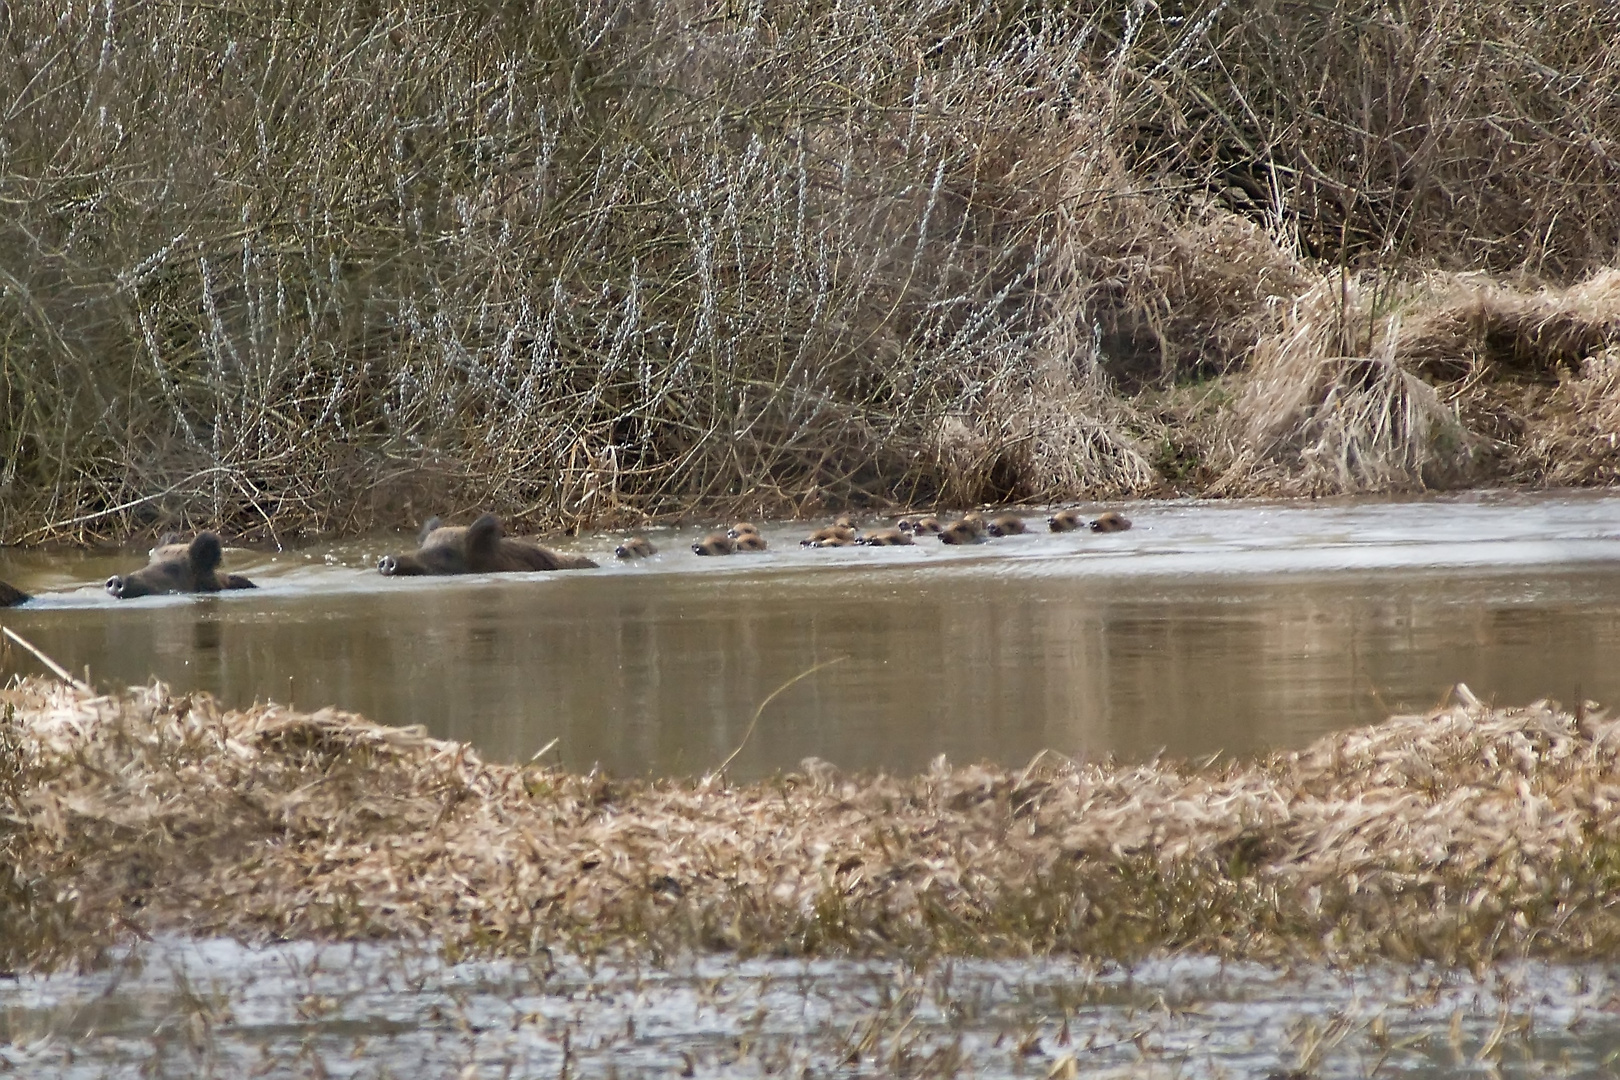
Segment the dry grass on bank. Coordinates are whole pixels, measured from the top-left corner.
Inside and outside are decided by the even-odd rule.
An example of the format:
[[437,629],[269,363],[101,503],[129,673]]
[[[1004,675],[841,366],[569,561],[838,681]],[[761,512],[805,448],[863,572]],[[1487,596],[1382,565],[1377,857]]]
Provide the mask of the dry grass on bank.
[[1261,339],[1230,408],[1208,425],[1225,473],[1211,486],[1216,493],[1247,494],[1257,487],[1281,494],[1338,493],[1456,487],[1487,482],[1557,486],[1613,483],[1620,475],[1620,451],[1613,438],[1620,429],[1620,271],[1608,269],[1570,288],[1517,289],[1487,275],[1435,274],[1413,283],[1331,274],[1293,305],[1278,332]]
[[470,749],[329,710],[307,715],[272,706],[227,712],[205,697],[173,697],[161,685],[103,696],[34,678],[4,689],[0,918],[4,967],[51,966],[123,937],[164,929],[263,938],[428,937],[455,951],[624,946],[662,951],[693,947],[792,953],[1019,953],[1055,950],[1127,958],[1162,949],[1269,958],[1304,954],[1475,962],[1524,953],[1573,958],[1611,956],[1620,943],[1620,725],[1598,712],[1486,708],[1460,688],[1453,706],[1332,735],[1301,751],[1236,765],[1081,765],[1046,756],[1022,770],[939,766],[924,776],[846,778],[822,763],[764,782],[631,781],[482,762]]
[[[696,508],[778,514],[892,500],[1054,498],[1076,488],[1123,495],[1151,481],[1119,430],[1120,407],[1089,377],[1099,351],[1090,321],[1073,315],[1106,277],[1120,293],[1182,307],[1203,251],[1168,260],[1180,276],[1169,294],[1147,272],[1179,214],[1128,174],[1094,122],[1114,93],[1080,47],[1093,20],[1000,42],[986,11],[906,5],[714,9],[699,1],[628,8],[610,0],[550,0],[534,6],[469,5],[451,12],[405,0],[358,8],[320,3],[188,5],[154,0],[100,19],[22,5],[0,27],[19,60],[0,70],[0,87],[19,103],[4,132],[0,198],[22,208],[0,233],[0,538],[11,544],[89,538],[205,522],[248,533],[345,532],[488,508],[529,529],[674,515]],[[1036,394],[1060,408],[1010,418],[1003,410]],[[1080,439],[1052,424],[1073,415],[1102,436]],[[975,453],[937,440],[957,425],[972,433]],[[929,41],[956,39],[947,56],[919,65]],[[1235,304],[1212,292],[1197,310],[1232,313]]]
[[[1616,263],[1620,228],[1620,7],[1606,3],[1527,5],[1496,0],[1026,4],[866,1],[828,5],[567,0],[509,3],[146,0],[124,5],[10,4],[0,14],[0,434],[0,543],[84,542],[207,525],[251,538],[392,528],[489,509],[527,530],[734,512],[765,516],[858,505],[1039,501],[1182,490],[1354,490],[1445,482],[1482,439],[1513,448],[1493,476],[1527,482],[1597,482],[1613,469],[1582,466],[1615,399],[1605,380],[1454,424],[1376,333],[1354,350],[1326,330],[1278,325],[1294,302],[1314,320],[1324,271],[1411,283],[1440,267],[1570,283]],[[1187,426],[1139,396],[1214,378],[1252,390],[1237,422]],[[1258,342],[1261,373],[1242,375]],[[1524,420],[1518,442],[1496,428]]]

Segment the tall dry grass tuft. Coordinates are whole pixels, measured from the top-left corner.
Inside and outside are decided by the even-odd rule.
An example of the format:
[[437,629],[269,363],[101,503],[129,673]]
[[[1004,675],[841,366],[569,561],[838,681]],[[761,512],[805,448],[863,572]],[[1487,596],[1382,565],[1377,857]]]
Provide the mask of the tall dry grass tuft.
[[1562,373],[1558,384],[1525,419],[1522,426],[1518,479],[1561,486],[1592,485],[1614,485],[1620,482],[1620,384],[1620,345],[1609,345],[1601,352],[1585,358],[1575,372]]
[[1620,270],[1608,269],[1568,288],[1542,288],[1533,292],[1513,288],[1485,275],[1433,275],[1423,283],[1416,307],[1403,333],[1402,351],[1433,381],[1532,379],[1553,379],[1561,372],[1576,371],[1584,361],[1620,338]]
[[1330,276],[1294,306],[1280,331],[1257,346],[1224,432],[1224,472],[1216,490],[1241,491],[1260,485],[1284,492],[1349,492],[1450,486],[1480,479],[1563,484],[1604,482],[1620,470],[1614,437],[1620,404],[1614,357],[1620,350],[1620,272],[1607,270],[1569,288],[1515,289],[1486,275],[1431,274],[1417,283],[1394,285],[1364,276]]
[[1238,490],[1257,481],[1291,493],[1350,492],[1438,486],[1467,470],[1473,446],[1456,414],[1400,354],[1401,322],[1399,312],[1376,313],[1370,288],[1360,278],[1329,277],[1294,305],[1281,330],[1258,345],[1232,413],[1226,435],[1229,460],[1216,488]]
[[1405,348],[1425,375],[1454,397],[1465,424],[1495,445],[1496,474],[1513,482],[1563,485],[1609,483],[1620,473],[1620,449],[1615,445],[1620,417],[1620,386],[1615,373],[1615,357],[1620,354],[1620,272],[1610,268],[1570,287],[1520,291],[1480,276],[1435,279],[1428,303],[1413,321]]

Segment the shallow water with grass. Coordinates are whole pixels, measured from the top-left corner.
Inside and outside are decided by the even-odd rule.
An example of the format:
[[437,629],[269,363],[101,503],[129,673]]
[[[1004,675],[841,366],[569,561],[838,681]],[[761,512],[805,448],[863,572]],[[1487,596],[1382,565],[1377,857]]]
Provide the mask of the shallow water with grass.
[[[471,743],[496,760],[525,760],[539,751],[572,770],[600,765],[617,774],[702,774],[744,743],[733,774],[760,776],[814,755],[847,769],[920,770],[934,757],[1020,763],[1044,749],[1075,757],[1231,754],[1302,745],[1325,731],[1429,706],[1460,680],[1487,701],[1620,699],[1620,496],[1583,493],[1335,503],[1151,503],[1125,507],[1136,527],[1119,535],[1037,533],[956,549],[929,539],[909,548],[815,551],[799,548],[806,523],[768,524],[769,553],[700,559],[687,549],[700,529],[652,531],[662,554],[634,565],[612,559],[617,534],[567,539],[555,546],[599,558],[600,570],[434,579],[385,579],[373,569],[378,555],[415,546],[404,536],[269,552],[229,550],[226,567],[254,577],[260,589],[216,596],[111,600],[100,585],[109,574],[141,564],[145,554],[4,552],[0,576],[42,597],[2,619],[68,668],[104,684],[164,679],[178,690],[210,690],[231,706],[272,699],[310,708],[331,705]],[[6,668],[34,671],[36,662],[13,646]]]
[[240,946],[230,942],[159,939],[121,954],[106,970],[0,982],[0,1062],[27,1074],[67,1077],[220,1075],[415,1076],[700,1076],[1271,1077],[1607,1076],[1620,1052],[1620,983],[1607,968],[1529,964],[1500,967],[1480,976],[1436,969],[1291,970],[1186,957],[1125,967],[1060,959],[1025,961],[955,960],[920,968],[880,961],[689,958],[665,965],[558,957],[457,963],[410,944]]

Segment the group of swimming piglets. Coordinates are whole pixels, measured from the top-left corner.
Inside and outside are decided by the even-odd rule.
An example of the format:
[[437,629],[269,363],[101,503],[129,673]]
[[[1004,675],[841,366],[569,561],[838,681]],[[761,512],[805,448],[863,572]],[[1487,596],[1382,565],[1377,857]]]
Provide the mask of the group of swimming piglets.
[[[589,558],[557,552],[525,539],[507,537],[497,516],[485,513],[468,526],[446,526],[435,516],[422,527],[416,553],[381,557],[377,570],[386,577],[582,569],[598,566]],[[152,550],[148,565],[127,575],[115,575],[106,582],[107,592],[119,599],[170,593],[214,592],[256,587],[248,578],[220,570],[224,550],[219,535],[206,530],[185,544],[168,537]],[[894,526],[863,533],[853,518],[843,516],[800,541],[803,548],[913,545],[918,537],[934,535],[944,544],[969,544],[1030,531],[1024,518],[1011,514],[988,518],[976,512],[947,523],[929,515],[901,518]],[[754,524],[738,523],[727,530],[714,532],[691,544],[695,555],[716,556],[768,550],[766,540]],[[1109,510],[1088,521],[1075,509],[1054,513],[1046,521],[1051,532],[1065,532],[1088,528],[1096,532],[1119,532],[1132,527],[1128,518]],[[620,559],[649,557],[658,553],[651,541],[639,536],[627,539],[614,550]],[[28,595],[0,581],[0,607],[14,606],[30,600]]]

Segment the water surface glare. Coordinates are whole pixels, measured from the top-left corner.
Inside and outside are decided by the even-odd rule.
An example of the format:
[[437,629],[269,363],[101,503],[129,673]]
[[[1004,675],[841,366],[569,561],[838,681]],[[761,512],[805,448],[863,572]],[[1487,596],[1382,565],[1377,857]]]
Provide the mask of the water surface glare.
[[[1038,533],[967,548],[800,550],[804,524],[769,525],[770,553],[702,559],[686,550],[697,530],[652,533],[665,553],[643,564],[616,564],[609,535],[559,544],[599,558],[601,570],[442,579],[384,579],[373,570],[378,554],[412,547],[402,536],[271,554],[230,550],[226,566],[255,578],[261,589],[210,597],[107,598],[99,583],[145,557],[0,552],[0,576],[44,597],[0,617],[68,667],[108,684],[162,678],[181,690],[208,689],[233,705],[271,698],[309,708],[332,705],[474,743],[495,759],[524,760],[555,739],[554,756],[574,769],[598,763],[617,773],[702,773],[737,747],[762,701],[806,669],[833,662],[771,699],[733,770],[742,778],[792,766],[812,754],[848,769],[920,770],[935,756],[1020,764],[1044,748],[1075,756],[1237,753],[1302,744],[1328,730],[1434,704],[1456,680],[1505,704],[1547,696],[1620,702],[1620,495],[1586,493],[1326,504],[1168,502],[1125,507],[1137,528],[1114,536]],[[37,669],[13,648],[7,670]]]
[[1314,1078],[1608,1076],[1620,1051],[1620,985],[1607,967],[1531,963],[1490,968],[1478,976],[1426,967],[1377,966],[1341,972],[1300,965],[1287,971],[1189,956],[1123,968],[1062,959],[940,961],[922,970],[877,961],[676,958],[666,965],[570,960],[448,962],[406,942],[245,948],[232,942],[161,938],[117,960],[108,970],[82,975],[24,976],[0,983],[0,1070],[70,1080],[130,1076],[528,1077],[861,1076],[1095,1077],[1099,1080],[1309,1076]]

